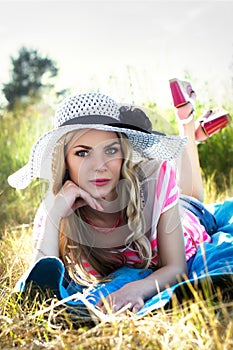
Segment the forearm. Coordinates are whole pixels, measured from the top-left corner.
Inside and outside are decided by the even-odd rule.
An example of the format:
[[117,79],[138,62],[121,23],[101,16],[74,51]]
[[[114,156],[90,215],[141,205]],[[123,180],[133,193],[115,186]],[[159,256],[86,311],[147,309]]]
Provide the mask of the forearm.
[[42,232],[39,238],[35,243],[35,247],[33,257],[33,261],[35,262],[42,257],[47,256],[54,256],[59,257],[59,234],[60,218],[56,216],[55,216],[51,213],[49,213],[46,217]]
[[[186,262],[183,267],[179,266],[169,265],[162,267],[148,277],[132,282],[126,284],[118,290],[108,295],[106,299],[109,304],[115,312],[128,305],[133,312],[137,312],[143,306],[145,301],[151,298],[167,287],[173,285],[183,277],[183,275],[187,273]],[[102,299],[97,304],[104,312],[108,312],[107,311]]]
[[166,288],[173,285],[183,278],[183,276],[187,274],[187,266],[186,264],[183,266],[164,266],[160,268],[144,279],[139,281],[141,285],[140,287],[142,292],[142,296],[141,296],[143,300],[146,300],[152,297],[160,292]]
[[189,122],[191,123],[181,126],[182,130],[179,131],[182,136],[188,136],[188,141],[184,150],[182,154],[182,158],[180,159],[180,163],[178,167],[179,169],[179,184],[183,194],[192,196],[196,198],[201,201],[203,201],[203,185],[200,166],[198,151],[196,142],[195,137],[195,128],[194,121]]

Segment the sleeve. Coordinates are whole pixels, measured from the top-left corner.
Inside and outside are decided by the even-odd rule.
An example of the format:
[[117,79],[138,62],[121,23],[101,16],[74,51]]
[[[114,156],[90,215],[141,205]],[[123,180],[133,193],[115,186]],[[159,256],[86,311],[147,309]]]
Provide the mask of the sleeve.
[[43,202],[42,202],[37,211],[34,219],[33,228],[33,241],[36,242],[39,240],[42,235],[44,231],[44,227],[47,213],[46,212]]
[[162,164],[159,172],[158,181],[156,188],[156,196],[158,200],[162,197],[163,198],[161,212],[162,213],[166,211],[175,205],[178,201],[179,195],[179,191],[176,178],[176,173],[174,167],[171,162],[165,160]]
[[43,200],[38,208],[34,218],[33,229],[33,241],[35,242],[39,240],[42,236],[44,232],[45,228],[45,225],[49,210],[53,205],[54,201],[54,197],[53,194],[49,193],[48,193],[46,197]]

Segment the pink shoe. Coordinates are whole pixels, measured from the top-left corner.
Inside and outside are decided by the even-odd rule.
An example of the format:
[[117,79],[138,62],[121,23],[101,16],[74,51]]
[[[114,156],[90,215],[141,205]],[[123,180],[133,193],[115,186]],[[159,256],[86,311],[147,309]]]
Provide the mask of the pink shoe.
[[231,119],[230,115],[224,110],[211,110],[206,113],[206,114],[197,119],[198,125],[195,132],[196,141],[200,141],[198,142],[204,141],[214,134],[218,132],[222,129],[226,127],[229,123]]
[[193,101],[194,103],[193,98],[194,91],[192,88],[191,84],[188,82],[179,80],[179,79],[174,78],[174,79],[169,80],[171,92],[172,93],[173,103],[176,108],[185,105],[190,101],[194,108]]

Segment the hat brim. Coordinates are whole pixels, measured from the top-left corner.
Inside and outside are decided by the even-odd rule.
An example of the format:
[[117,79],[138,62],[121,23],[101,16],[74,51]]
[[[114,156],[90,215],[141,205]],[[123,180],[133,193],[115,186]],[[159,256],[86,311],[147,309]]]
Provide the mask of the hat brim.
[[124,124],[125,125],[113,123],[115,125],[99,124],[73,124],[65,125],[49,131],[39,138],[32,148],[29,161],[26,165],[8,177],[8,183],[13,187],[19,189],[23,189],[27,187],[35,177],[45,179],[52,181],[52,157],[54,148],[60,138],[68,133],[76,130],[89,129],[93,129],[105,131],[110,131],[118,133],[122,133],[126,135],[134,151],[138,152],[141,156],[161,160],[171,160],[179,157],[187,141],[186,137],[182,138],[179,136],[172,136],[154,132],[151,133],[147,131]]

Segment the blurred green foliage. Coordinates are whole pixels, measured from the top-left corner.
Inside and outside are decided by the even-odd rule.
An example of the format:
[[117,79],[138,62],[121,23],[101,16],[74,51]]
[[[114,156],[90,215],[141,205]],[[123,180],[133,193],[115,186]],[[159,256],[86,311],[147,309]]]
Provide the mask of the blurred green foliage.
[[203,170],[203,174],[206,180],[211,177],[216,184],[220,193],[233,185],[232,181],[233,171],[233,127],[232,122],[226,128],[215,134],[205,142],[198,145],[200,163]]
[[17,225],[30,222],[33,218],[36,208],[40,201],[42,193],[41,185],[36,179],[28,189],[22,190],[16,190],[10,187],[7,181],[8,176],[26,164],[29,158],[30,150],[32,145],[40,135],[51,127],[51,116],[53,113],[51,108],[43,106],[41,102],[37,104],[33,104],[18,103],[12,112],[5,110],[0,113],[0,121],[1,125],[0,132],[0,157],[1,161],[0,172],[0,196],[1,206],[0,215],[1,231],[7,225]]

